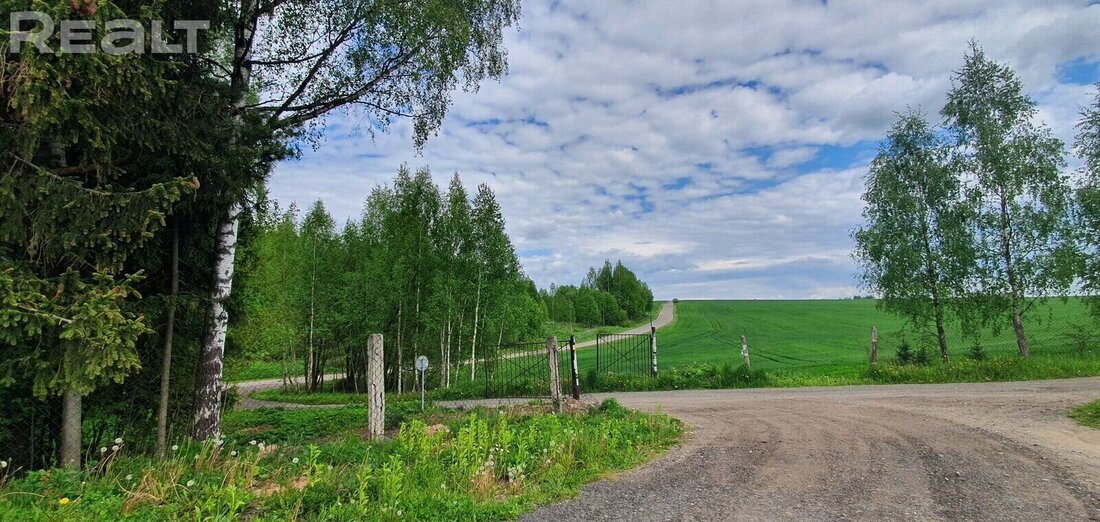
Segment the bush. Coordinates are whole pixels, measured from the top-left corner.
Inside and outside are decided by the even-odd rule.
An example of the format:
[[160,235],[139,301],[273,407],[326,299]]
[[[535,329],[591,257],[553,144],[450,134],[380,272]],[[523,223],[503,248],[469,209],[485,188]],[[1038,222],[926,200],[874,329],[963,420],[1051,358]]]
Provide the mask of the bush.
[[899,364],[911,364],[914,360],[914,354],[908,340],[902,339],[896,351],[896,357]]
[[929,364],[931,360],[931,356],[926,346],[922,345],[917,351],[913,358],[913,362],[919,365],[924,366]]
[[968,357],[973,360],[977,361],[981,361],[986,359],[987,357],[985,352],[979,341],[975,341],[971,346],[968,353]]

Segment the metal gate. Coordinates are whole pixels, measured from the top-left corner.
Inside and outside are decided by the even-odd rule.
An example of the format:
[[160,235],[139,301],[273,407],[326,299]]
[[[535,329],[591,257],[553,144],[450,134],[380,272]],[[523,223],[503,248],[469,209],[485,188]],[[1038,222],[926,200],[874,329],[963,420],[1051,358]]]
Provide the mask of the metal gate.
[[652,331],[644,334],[598,334],[596,341],[596,372],[600,374],[614,373],[656,376],[657,369],[656,362],[656,333]]
[[538,342],[516,343],[488,346],[483,349],[484,357],[485,398],[515,397],[520,398],[542,398],[550,396],[550,383],[549,360],[546,342]]

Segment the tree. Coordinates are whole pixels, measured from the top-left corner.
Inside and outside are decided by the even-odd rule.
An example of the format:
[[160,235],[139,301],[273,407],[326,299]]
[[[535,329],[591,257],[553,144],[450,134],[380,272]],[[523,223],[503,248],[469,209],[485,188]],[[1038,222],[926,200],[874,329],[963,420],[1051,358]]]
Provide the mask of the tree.
[[967,195],[975,209],[975,231],[978,265],[976,284],[979,296],[971,302],[985,318],[1011,317],[1020,356],[1027,357],[1030,353],[1022,319],[1038,300],[1067,291],[1072,282],[1074,257],[1070,236],[1071,227],[1068,218],[1069,184],[1059,169],[1064,166],[1063,143],[1052,136],[1047,127],[1035,121],[1036,105],[1023,91],[1022,83],[1010,67],[989,60],[978,46],[972,42],[963,67],[954,74],[954,86],[942,111],[955,144],[954,167],[963,179],[972,183]]
[[1079,234],[1086,253],[1080,270],[1083,287],[1091,296],[1088,301],[1095,316],[1100,317],[1100,277],[1100,232],[1100,84],[1098,82],[1096,95],[1092,105],[1082,109],[1082,118],[1077,126],[1079,132],[1075,141],[1075,149],[1079,157],[1084,160],[1082,181],[1077,191]]
[[863,215],[867,223],[853,234],[857,244],[855,256],[861,263],[863,284],[882,297],[880,304],[886,310],[906,317],[913,327],[923,329],[933,325],[943,363],[948,362],[948,345],[945,330],[948,311],[966,292],[968,278],[975,260],[970,229],[969,210],[963,202],[961,182],[947,166],[948,149],[920,113],[910,112],[899,116],[866,175],[865,209]]
[[[425,0],[398,2],[246,0],[226,5],[226,16],[235,21],[230,65],[213,67],[211,74],[226,74],[232,94],[227,109],[237,120],[240,130],[229,142],[230,147],[256,147],[247,130],[255,124],[286,138],[310,131],[309,126],[335,109],[354,108],[370,119],[372,129],[385,130],[393,118],[412,118],[415,142],[420,146],[441,124],[455,87],[475,88],[482,79],[501,77],[507,68],[502,31],[517,21],[519,9],[517,0],[474,0],[459,2],[436,2]],[[243,192],[228,202],[217,231],[215,251],[215,280],[212,287],[191,431],[194,438],[201,440],[220,434],[222,370],[228,315],[225,303],[230,297]],[[270,163],[260,161],[233,175],[251,180],[264,179]]]

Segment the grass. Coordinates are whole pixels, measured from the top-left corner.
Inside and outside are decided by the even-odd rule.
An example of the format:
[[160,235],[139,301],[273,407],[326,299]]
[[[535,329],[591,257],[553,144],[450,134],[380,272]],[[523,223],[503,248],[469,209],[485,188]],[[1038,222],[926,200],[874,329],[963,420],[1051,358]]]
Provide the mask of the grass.
[[1094,428],[1100,429],[1100,399],[1094,401],[1071,410],[1069,416],[1082,425]]
[[[936,352],[929,337],[906,332],[903,318],[877,310],[874,300],[732,301],[680,301],[677,305],[677,319],[674,324],[658,332],[658,359],[661,370],[690,366],[701,361],[716,365],[741,364],[740,336],[745,334],[750,350],[753,369],[766,370],[818,367],[825,371],[838,364],[867,362],[869,356],[871,328],[877,326],[880,337],[880,360],[889,360],[901,338],[907,337],[915,348],[922,344]],[[1076,298],[1066,302],[1052,300],[1025,325],[1033,354],[1064,352],[1079,341],[1079,325],[1092,323],[1085,304]],[[988,356],[1016,353],[1014,334],[1009,326],[995,336],[988,335],[980,341]],[[954,358],[962,357],[972,344],[964,340],[956,327],[947,332],[950,347]],[[595,348],[585,348],[578,351],[578,364],[583,373],[595,366]]]
[[676,442],[682,433],[681,423],[668,417],[627,411],[611,400],[598,408],[572,414],[553,414],[531,406],[497,411],[443,412],[409,415],[388,441],[366,441],[359,435],[367,420],[352,409],[274,410],[230,413],[225,420],[227,435],[222,445],[211,443],[176,446],[165,459],[128,454],[125,444],[106,452],[83,471],[52,470],[29,473],[17,479],[0,473],[0,520],[227,520],[509,520],[539,505],[575,495],[581,485],[611,473],[643,463]]
[[[278,379],[283,377],[283,361],[248,361],[232,360],[226,365],[225,377],[228,382],[235,382],[270,379]],[[290,366],[291,374],[300,379],[305,375],[305,367],[303,361],[297,361]],[[328,371],[343,371],[342,360],[333,357],[328,366]]]

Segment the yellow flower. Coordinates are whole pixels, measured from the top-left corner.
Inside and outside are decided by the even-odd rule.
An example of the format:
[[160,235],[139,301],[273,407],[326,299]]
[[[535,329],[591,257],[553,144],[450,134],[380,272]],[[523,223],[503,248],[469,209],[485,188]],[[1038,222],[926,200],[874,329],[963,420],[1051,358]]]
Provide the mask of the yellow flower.
[[70,503],[70,499],[67,497],[62,497],[58,502],[58,504],[62,506],[66,505]]

